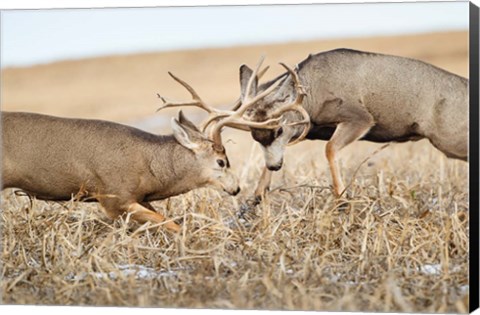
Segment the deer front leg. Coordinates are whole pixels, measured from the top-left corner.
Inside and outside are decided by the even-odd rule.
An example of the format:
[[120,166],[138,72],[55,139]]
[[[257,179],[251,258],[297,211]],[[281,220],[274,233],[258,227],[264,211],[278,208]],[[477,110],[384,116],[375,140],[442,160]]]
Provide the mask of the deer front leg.
[[269,189],[271,181],[272,173],[272,171],[268,170],[269,169],[265,166],[263,170],[255,191],[255,201],[259,203],[262,198],[262,197]]
[[345,190],[345,187],[342,180],[340,172],[336,163],[336,153],[347,145],[364,136],[372,126],[372,120],[361,121],[339,123],[332,137],[328,142],[326,146],[326,156],[329,164],[330,170],[332,176],[334,192],[337,198],[341,197]]

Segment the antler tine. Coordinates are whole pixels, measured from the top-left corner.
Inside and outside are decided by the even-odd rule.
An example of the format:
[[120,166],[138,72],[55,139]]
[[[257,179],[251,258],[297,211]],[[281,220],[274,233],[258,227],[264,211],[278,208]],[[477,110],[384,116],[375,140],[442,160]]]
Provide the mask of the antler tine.
[[215,125],[211,128],[210,137],[214,142],[216,144],[221,144],[221,131],[224,126],[226,126],[246,131],[250,131],[250,128],[269,129],[274,129],[279,127],[280,123],[281,117],[273,118],[265,121],[259,122],[249,121],[243,120],[245,119],[230,116],[220,121]]
[[306,92],[302,85],[298,76],[297,72],[292,69],[288,66],[282,62],[280,62],[280,66],[281,64],[290,74],[291,75],[294,82],[297,93],[297,96],[296,103],[301,104],[303,100],[303,98],[306,94]]
[[309,115],[306,111],[302,106],[298,106],[293,110],[295,110],[301,113],[304,118],[302,121],[296,122],[288,125],[292,126],[296,125],[305,124],[305,126],[302,132],[299,137],[298,137],[293,141],[288,143],[289,146],[298,143],[304,139],[307,135],[310,129],[310,124],[311,124]]
[[284,63],[280,63],[291,75],[295,85],[296,92],[296,97],[293,102],[281,107],[274,111],[271,115],[273,117],[278,116],[282,114],[287,111],[294,110],[301,112],[304,118],[310,118],[308,114],[301,105],[303,101],[303,99],[306,94],[305,90],[301,84],[297,73]]
[[[243,101],[244,102],[248,101],[250,93],[253,83],[255,80],[258,72],[265,58],[265,55],[261,55],[260,59],[248,82],[247,87],[245,91],[245,97]],[[262,76],[264,73],[263,71]]]
[[297,111],[303,116],[303,120],[298,122],[287,124],[290,126],[305,124],[305,126],[300,136],[293,141],[287,145],[292,145],[297,143],[303,140],[306,136],[310,128],[310,117],[307,111],[302,106],[303,99],[306,93],[301,83],[297,73],[284,63],[280,63],[289,73],[291,75],[295,85],[296,93],[297,91],[295,100],[291,103],[278,109],[270,115],[273,117],[277,117],[288,111]]
[[157,112],[166,108],[184,106],[195,106],[200,107],[202,108],[197,101],[181,102],[176,102],[168,101],[163,97],[158,94],[157,94],[160,99],[162,100],[163,104],[163,105],[158,108],[157,108],[156,112]]
[[176,81],[183,86],[189,91],[192,96],[193,99],[196,100],[201,101],[201,99],[194,89],[188,84],[184,81],[173,74],[172,72],[168,71],[168,74]]
[[230,114],[226,113],[224,114],[213,115],[208,118],[207,119],[203,124],[202,122],[202,126],[201,128],[203,132],[205,132],[207,128],[208,128],[210,124],[219,119],[224,118],[230,116]]
[[257,76],[257,80],[260,80],[267,71],[269,70],[270,66],[266,66],[265,68],[258,72]]
[[270,119],[260,122],[248,121],[241,118],[233,120],[230,121],[222,125],[245,130],[244,127],[258,128],[265,129],[274,129],[280,126],[279,122],[280,124],[281,117],[278,117]]
[[215,113],[219,113],[220,111],[210,106],[203,101],[195,90],[187,83],[170,72],[168,73],[171,77],[185,88],[191,95],[193,100],[189,101],[168,101],[163,97],[157,94],[159,98],[163,101],[164,105],[157,109],[157,112],[161,110],[169,107],[190,106],[195,106],[203,109],[210,114]]
[[[202,124],[202,128],[204,133],[210,123],[211,123],[218,119],[232,115],[234,111],[220,110],[208,105],[203,101],[195,90],[187,83],[170,72],[168,73],[173,79],[184,87],[192,96],[192,100],[188,101],[168,101],[164,98],[158,94],[157,95],[164,103],[157,111],[170,107],[189,106],[195,106],[203,109],[208,112],[209,116],[206,121],[206,122]],[[223,147],[220,136],[220,134],[210,138],[214,143],[214,149],[220,151],[224,150]]]
[[237,99],[234,103],[232,107],[232,111],[234,111],[238,110],[238,108],[242,105],[242,101],[241,97]]

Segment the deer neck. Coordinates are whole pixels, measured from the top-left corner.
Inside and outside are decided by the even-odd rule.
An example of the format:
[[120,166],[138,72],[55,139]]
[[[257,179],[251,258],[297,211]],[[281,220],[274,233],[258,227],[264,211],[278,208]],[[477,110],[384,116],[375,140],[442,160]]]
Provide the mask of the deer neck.
[[205,186],[208,182],[202,178],[202,171],[201,167],[198,163],[193,152],[179,144],[173,136],[167,136],[166,141],[156,148],[153,159],[150,165],[150,172],[154,175],[156,184],[155,191],[155,195],[160,199],[185,193],[191,190]]

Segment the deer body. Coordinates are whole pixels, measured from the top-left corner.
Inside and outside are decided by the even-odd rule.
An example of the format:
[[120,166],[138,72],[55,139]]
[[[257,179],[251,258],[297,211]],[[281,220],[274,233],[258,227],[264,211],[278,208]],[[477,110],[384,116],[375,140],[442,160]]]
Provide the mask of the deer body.
[[468,80],[422,62],[406,58],[347,50],[337,50],[312,56],[299,65],[298,75],[308,92],[302,104],[310,115],[313,125],[311,137],[315,137],[314,127],[327,127],[344,123],[358,124],[370,122],[372,125],[363,139],[378,142],[417,140],[421,138],[428,138],[433,145],[450,157],[466,159],[467,155],[468,127]]
[[[142,222],[150,221],[161,222],[166,219],[154,211],[148,202],[181,194],[196,188],[212,185],[220,186],[232,195],[238,192],[238,184],[235,177],[227,170],[219,171],[216,176],[222,178],[216,181],[212,175],[210,164],[205,167],[194,152],[180,143],[175,135],[165,136],[155,135],[127,126],[107,121],[80,119],[69,119],[30,113],[2,112],[3,153],[2,162],[2,180],[3,188],[14,187],[19,188],[41,199],[50,200],[69,200],[78,193],[99,201],[110,217],[114,218],[124,213],[132,212],[135,220]],[[178,231],[178,226],[171,221],[167,227]],[[182,117],[179,122],[178,126],[182,126]]]
[[[337,152],[350,143],[360,139],[379,142],[418,140],[425,137],[438,149],[449,157],[466,160],[468,152],[468,80],[426,63],[414,59],[343,49],[338,49],[309,56],[297,66],[296,75],[306,93],[301,104],[310,117],[310,126],[306,138],[327,140],[326,153],[333,179],[335,194],[342,195],[344,188],[335,160]],[[282,81],[278,88],[251,107],[247,113],[250,120],[261,121],[273,118],[269,114],[296,96],[297,88],[291,73],[286,72],[273,80],[253,89],[259,93],[278,81]],[[252,137],[261,143],[265,156],[267,169],[277,170],[282,166],[284,149],[289,141],[298,137],[302,131],[302,126],[284,126],[280,135],[278,130],[252,129]],[[251,70],[240,67],[242,91]],[[296,113],[291,112],[283,114],[290,120],[296,118]],[[267,186],[257,188],[256,194],[260,195]]]

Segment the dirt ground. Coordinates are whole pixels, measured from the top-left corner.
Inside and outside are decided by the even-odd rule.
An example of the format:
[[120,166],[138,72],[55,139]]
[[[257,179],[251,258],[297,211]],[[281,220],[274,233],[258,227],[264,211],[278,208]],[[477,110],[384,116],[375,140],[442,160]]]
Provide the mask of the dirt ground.
[[[107,220],[97,205],[74,202],[49,203],[15,195],[11,190],[2,191],[2,253],[1,288],[3,303],[19,304],[109,305],[162,307],[409,312],[467,312],[468,306],[468,165],[461,161],[448,159],[425,141],[390,145],[376,153],[381,145],[364,142],[355,143],[342,150],[340,156],[343,176],[350,185],[351,198],[345,208],[338,208],[332,194],[323,141],[306,141],[287,150],[284,168],[274,174],[272,191],[258,207],[241,216],[242,204],[251,196],[263,164],[262,152],[248,134],[227,129],[224,137],[230,161],[241,182],[242,192],[238,197],[226,196],[211,189],[201,189],[154,204],[157,209],[170,217],[184,220],[179,236],[130,222]],[[206,101],[220,107],[228,107],[239,96],[238,69],[242,63],[254,66],[262,53],[271,67],[265,80],[281,72],[280,60],[293,66],[312,53],[343,47],[416,58],[468,78],[468,32],[449,32],[417,35],[320,41],[116,56],[60,62],[24,68],[2,69],[1,92],[2,110],[35,112],[68,117],[97,118],[132,124],[151,131],[169,133],[168,120],[177,110],[154,111],[160,104],[156,92],[174,99],[185,99],[190,96],[167,75],[169,70],[192,85]],[[186,113],[200,113],[192,109]]]

